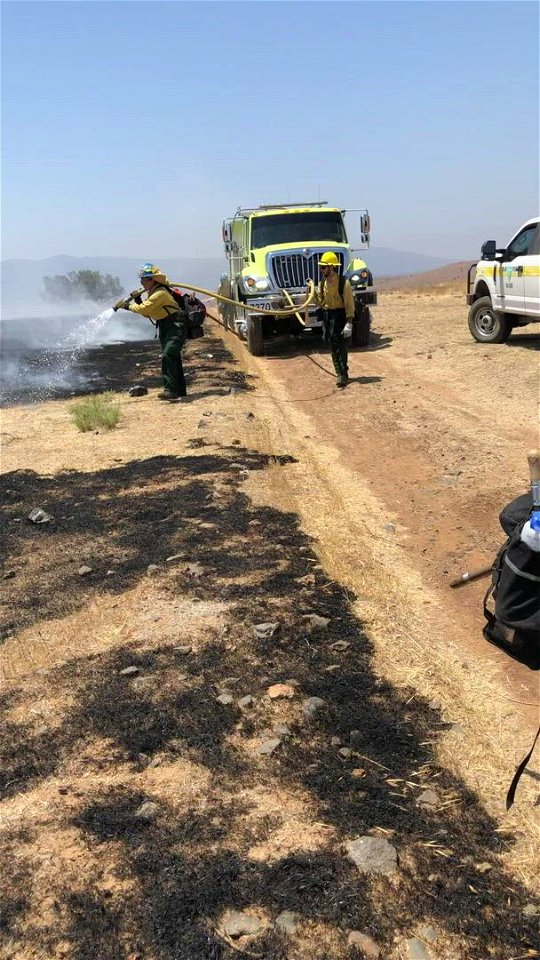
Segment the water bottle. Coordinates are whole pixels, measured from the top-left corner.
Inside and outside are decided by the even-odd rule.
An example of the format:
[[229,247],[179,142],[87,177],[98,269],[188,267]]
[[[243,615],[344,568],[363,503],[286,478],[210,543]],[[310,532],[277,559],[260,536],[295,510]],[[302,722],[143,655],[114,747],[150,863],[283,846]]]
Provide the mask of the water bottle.
[[529,452],[528,456],[533,504],[533,511],[531,517],[523,526],[520,539],[534,552],[540,552],[540,451],[534,450]]

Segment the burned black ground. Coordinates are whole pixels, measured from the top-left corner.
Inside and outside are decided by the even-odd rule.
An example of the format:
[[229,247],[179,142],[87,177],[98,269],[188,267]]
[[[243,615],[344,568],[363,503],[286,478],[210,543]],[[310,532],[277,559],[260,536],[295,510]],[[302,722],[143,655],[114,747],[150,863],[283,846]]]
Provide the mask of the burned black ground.
[[[61,400],[111,390],[123,393],[136,383],[153,390],[162,386],[159,340],[141,341],[110,344],[81,351],[73,360],[71,365],[64,372],[65,360],[62,353],[35,349],[23,358],[20,381],[2,389],[2,405],[38,403],[48,400]],[[220,339],[209,334],[203,338],[187,342],[183,349],[184,365],[190,396],[224,392],[230,388],[250,389],[249,378],[239,369],[236,361]],[[211,387],[206,383],[209,375],[211,379]]]
[[[14,727],[8,716],[24,699],[24,683],[6,699],[6,717],[0,737],[4,795],[18,797],[58,776],[76,800],[76,809],[58,802],[58,823],[65,828],[76,828],[88,849],[104,863],[112,858],[117,878],[132,880],[131,892],[118,899],[106,894],[91,875],[81,875],[78,888],[60,886],[54,893],[60,905],[56,924],[39,929],[40,947],[54,957],[59,941],[68,942],[74,960],[118,960],[150,956],[163,960],[230,960],[238,954],[218,934],[219,917],[225,908],[264,907],[273,919],[283,908],[344,931],[340,957],[354,957],[344,938],[348,929],[365,929],[389,950],[396,937],[411,935],[419,922],[431,923],[460,946],[469,960],[508,960],[538,946],[537,920],[521,913],[532,895],[501,869],[499,855],[512,838],[503,834],[467,786],[435,761],[435,744],[445,726],[438,711],[410,689],[398,688],[374,675],[370,641],[351,609],[351,597],[311,561],[318,547],[301,532],[297,515],[255,505],[243,490],[243,470],[264,470],[277,459],[243,448],[204,448],[200,455],[153,458],[90,474],[70,473],[50,479],[28,471],[6,478],[11,514],[21,513],[35,497],[56,517],[53,528],[22,527],[8,537],[8,566],[17,570],[36,559],[39,579],[19,593],[18,575],[6,581],[21,627],[80,609],[93,597],[108,591],[119,595],[136,584],[148,566],[179,550],[205,568],[204,577],[179,580],[162,571],[155,583],[167,596],[229,602],[228,626],[199,651],[180,653],[176,647],[190,640],[179,631],[177,643],[131,644],[52,668],[40,677],[44,696],[67,697],[63,722],[44,731],[42,720]],[[288,813],[279,809],[253,826],[241,791],[259,784],[302,788],[316,807],[318,820],[335,828],[340,841],[316,852],[302,851],[265,864],[246,855],[253,844],[267,838]],[[180,818],[165,799],[155,820],[141,823],[133,814],[147,797],[137,786],[137,773],[152,764],[168,763],[186,757],[212,773],[212,793],[204,813],[195,807]],[[269,683],[295,681],[300,697],[322,696],[327,707],[310,723],[296,715],[290,732],[271,759],[250,761],[230,738],[266,736],[271,722],[265,695]],[[12,837],[7,838],[5,861],[10,893],[2,923],[14,941],[38,948],[27,881],[35,867],[31,838],[20,837],[14,862]],[[346,858],[341,842],[383,829],[399,853],[399,881],[365,879]],[[131,783],[78,794],[77,780],[66,778],[66,768],[103,739],[110,745],[106,756],[96,758],[94,769],[104,774],[126,763],[134,776]],[[273,927],[249,949],[266,960],[284,960],[288,951],[281,935]],[[216,693],[233,676],[235,699],[252,694],[256,704],[250,712],[216,702]],[[442,802],[436,812],[420,808],[416,797],[426,785],[435,785]],[[272,640],[255,640],[252,625],[271,619],[282,625]],[[331,618],[327,632],[310,633],[302,616],[312,612]],[[353,757],[342,760],[330,738],[337,736],[347,745],[356,730]],[[119,671],[134,664],[148,682],[142,690]],[[96,568],[91,580],[77,578],[76,566],[83,558]],[[246,590],[245,581],[256,571],[257,590]],[[355,781],[350,769],[365,766],[365,776]],[[339,639],[349,647],[339,654],[330,648]],[[314,585],[297,581],[314,572]],[[200,528],[201,517],[214,526]],[[113,563],[116,576],[105,577]]]

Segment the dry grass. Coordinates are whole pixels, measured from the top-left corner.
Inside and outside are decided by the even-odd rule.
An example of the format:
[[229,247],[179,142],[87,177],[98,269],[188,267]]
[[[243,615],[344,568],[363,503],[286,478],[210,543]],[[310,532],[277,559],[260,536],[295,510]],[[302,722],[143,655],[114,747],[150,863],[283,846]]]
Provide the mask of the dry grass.
[[78,430],[83,433],[102,428],[110,430],[117,426],[121,415],[121,411],[117,396],[111,390],[107,392],[90,396],[71,405],[70,414]]
[[460,299],[465,304],[465,289],[462,281],[450,281],[434,285],[422,284],[408,286],[404,289],[399,287],[393,288],[393,287],[382,293],[384,300],[409,300],[412,298],[418,298],[432,300],[444,298]]

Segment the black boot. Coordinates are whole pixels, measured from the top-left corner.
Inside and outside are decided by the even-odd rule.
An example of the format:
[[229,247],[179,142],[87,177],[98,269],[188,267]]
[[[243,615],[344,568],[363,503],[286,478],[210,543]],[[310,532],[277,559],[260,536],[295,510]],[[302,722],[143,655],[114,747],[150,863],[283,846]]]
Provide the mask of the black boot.
[[170,401],[176,401],[180,399],[179,395],[168,390],[164,390],[162,393],[158,393],[157,397],[159,400]]

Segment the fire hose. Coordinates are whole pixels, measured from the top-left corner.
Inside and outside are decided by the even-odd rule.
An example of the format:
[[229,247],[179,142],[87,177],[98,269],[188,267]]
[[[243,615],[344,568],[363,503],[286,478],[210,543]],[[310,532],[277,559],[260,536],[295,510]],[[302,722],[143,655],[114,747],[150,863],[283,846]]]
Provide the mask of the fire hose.
[[[212,298],[240,308],[246,311],[253,309],[249,304],[240,302],[224,296],[215,292],[190,284],[173,281],[169,281],[168,287],[177,287],[208,295]],[[271,314],[274,316],[289,316],[293,314],[299,314],[307,308],[312,303],[315,293],[315,287],[312,280],[307,281],[308,294],[307,299],[301,304],[297,305],[291,304],[290,308],[277,310],[272,309]],[[145,291],[143,287],[139,290],[133,291],[128,299],[132,299],[137,296],[142,295]]]

